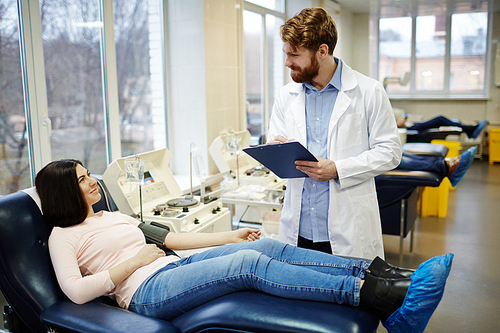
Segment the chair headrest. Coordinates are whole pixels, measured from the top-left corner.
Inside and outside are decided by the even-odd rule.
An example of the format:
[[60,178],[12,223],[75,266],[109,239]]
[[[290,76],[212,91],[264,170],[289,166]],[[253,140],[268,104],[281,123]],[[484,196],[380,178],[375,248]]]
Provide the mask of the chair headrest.
[[21,191],[29,195],[32,199],[38,206],[40,210],[40,212],[42,212],[41,203],[40,199],[36,190],[36,187],[32,187],[22,190]]
[[[96,178],[100,193],[101,193],[101,199],[97,203],[92,206],[96,212],[101,210],[114,211],[118,210],[118,209],[108,190],[106,186],[102,180],[98,178]],[[41,202],[35,187],[31,187],[20,191],[29,195],[32,199],[37,205],[39,209],[41,214],[43,215],[42,207],[41,206]]]

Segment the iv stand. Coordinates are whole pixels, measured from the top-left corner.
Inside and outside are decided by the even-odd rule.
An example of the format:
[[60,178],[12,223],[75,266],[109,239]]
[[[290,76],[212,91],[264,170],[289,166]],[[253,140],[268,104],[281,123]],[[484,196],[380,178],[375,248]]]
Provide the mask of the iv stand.
[[191,197],[193,197],[193,183],[192,166],[192,152],[193,142],[190,146],[190,192]]
[[239,153],[237,150],[236,154],[236,158],[237,168],[236,167],[237,175],[237,182],[239,186],[240,184],[239,168]]
[[144,177],[144,162],[141,161],[137,154],[134,159],[130,159],[125,161],[126,176],[127,181],[137,184],[139,187],[139,193],[140,215],[140,221],[144,223],[143,216],[142,190],[143,181]]
[[[199,162],[198,160],[196,164],[195,162],[195,169],[200,181],[200,201],[203,202],[205,196],[204,179],[203,175],[201,175],[202,171],[200,170],[201,166],[200,167]],[[192,199],[193,195],[193,183],[192,185],[193,179],[193,156],[200,157],[198,153],[198,155],[193,155],[193,150],[199,151],[196,146],[195,143],[191,143],[190,148],[190,174],[191,196]]]
[[143,185],[139,184],[139,192],[140,208],[140,218],[141,222],[144,222],[143,217],[143,211],[142,194],[142,186]]

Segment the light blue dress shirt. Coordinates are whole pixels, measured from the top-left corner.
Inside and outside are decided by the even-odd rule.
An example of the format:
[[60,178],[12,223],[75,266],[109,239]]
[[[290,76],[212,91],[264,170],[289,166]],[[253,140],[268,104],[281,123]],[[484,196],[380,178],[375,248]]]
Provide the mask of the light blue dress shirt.
[[[305,90],[305,108],[307,132],[307,148],[317,157],[327,158],[328,132],[329,124],[334,105],[336,101],[341,84],[342,61],[337,58],[334,58],[337,64],[337,68],[329,84],[320,91],[309,83],[304,83],[303,86]],[[316,181],[310,178],[306,178],[304,184],[302,195],[302,200],[299,230],[299,236],[315,242],[324,242],[329,241],[328,232],[329,183],[328,181],[322,182]]]

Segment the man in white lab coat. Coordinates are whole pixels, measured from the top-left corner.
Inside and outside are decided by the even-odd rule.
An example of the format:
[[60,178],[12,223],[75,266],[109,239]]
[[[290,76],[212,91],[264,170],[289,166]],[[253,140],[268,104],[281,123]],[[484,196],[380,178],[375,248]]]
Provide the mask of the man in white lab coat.
[[380,83],[353,70],[332,54],[338,38],[335,23],[323,8],[309,8],[289,19],[281,28],[285,65],[291,69],[291,77],[295,81],[281,88],[274,105],[268,135],[272,143],[298,140],[318,158],[319,162],[297,161],[295,166],[310,177],[289,179],[281,219],[279,235],[281,241],[334,254],[370,258],[377,256],[384,257],[381,227],[374,177],[397,166],[401,160],[402,149],[393,112],[388,97]]

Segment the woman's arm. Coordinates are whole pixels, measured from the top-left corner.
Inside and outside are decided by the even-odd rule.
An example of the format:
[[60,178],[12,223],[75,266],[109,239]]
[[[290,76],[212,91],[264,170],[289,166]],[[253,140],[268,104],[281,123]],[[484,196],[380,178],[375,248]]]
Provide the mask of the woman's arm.
[[77,250],[75,245],[78,241],[78,237],[67,233],[62,233],[55,229],[52,233],[49,239],[49,249],[52,263],[60,286],[63,291],[74,303],[81,304],[88,302],[111,291],[110,279],[116,287],[137,269],[151,262],[160,257],[166,254],[154,245],[146,245],[133,257],[111,268],[95,273],[83,276],[77,261]]
[[250,241],[254,241],[260,238],[260,230],[247,228],[243,228],[232,231],[213,233],[176,233],[170,232],[165,238],[164,243],[167,248],[174,250],[183,250],[214,246],[222,245],[226,244]]
[[82,276],[77,260],[77,253],[75,244],[78,238],[73,235],[61,234],[55,227],[49,239],[49,250],[51,259],[58,282],[62,290],[70,300],[77,304],[83,304],[107,293],[111,291],[110,282],[109,271],[102,271],[92,275]]

